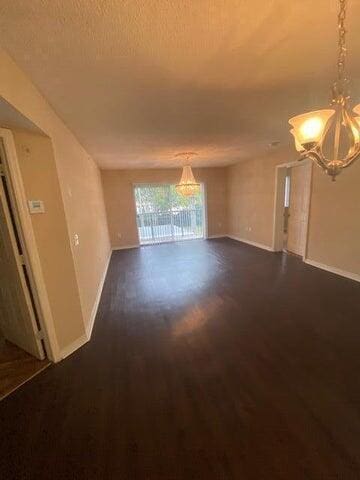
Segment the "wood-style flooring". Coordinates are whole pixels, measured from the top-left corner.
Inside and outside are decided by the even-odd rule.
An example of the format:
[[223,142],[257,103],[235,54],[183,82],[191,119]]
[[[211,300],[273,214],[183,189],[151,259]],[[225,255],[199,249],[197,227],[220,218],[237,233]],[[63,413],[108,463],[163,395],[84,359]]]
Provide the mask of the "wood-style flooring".
[[304,264],[296,257],[271,253],[228,239],[217,239],[151,246],[113,253],[91,341],[60,364],[51,366],[0,403],[0,478],[16,479],[213,480],[360,480],[360,284]]
[[0,337],[0,401],[27,381],[29,380],[45,368],[51,363],[47,360],[39,360],[11,343]]

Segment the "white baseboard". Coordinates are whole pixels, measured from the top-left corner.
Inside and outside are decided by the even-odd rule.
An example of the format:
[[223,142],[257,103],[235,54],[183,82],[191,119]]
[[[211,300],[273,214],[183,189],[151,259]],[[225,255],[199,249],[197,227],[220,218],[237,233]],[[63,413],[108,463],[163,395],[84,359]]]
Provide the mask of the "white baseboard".
[[335,267],[324,264],[308,259],[304,259],[305,263],[310,265],[324,270],[344,277],[360,282],[360,275],[350,272],[345,271]]
[[80,337],[73,342],[68,346],[61,350],[61,359],[64,359],[73,353],[82,346],[90,340],[98,308],[102,292],[108,269],[110,262],[112,251],[110,251],[104,270],[103,274],[100,280],[97,293],[91,314],[90,318],[89,323],[86,328],[86,332]]
[[140,245],[138,244],[132,244],[134,245],[129,245],[114,247],[112,247],[113,252],[114,251],[127,249],[131,249],[140,247]]
[[111,250],[108,256],[108,257],[103,274],[99,283],[97,294],[95,300],[91,314],[91,316],[88,324],[86,328],[86,333],[89,340],[91,337],[92,331],[94,324],[99,304],[103,288],[107,273],[111,258],[112,250]]
[[269,251],[274,252],[274,249],[271,247],[267,245],[261,243],[255,242],[242,238],[232,235],[228,234],[227,237],[240,242],[246,243],[252,246],[263,249]]
[[73,353],[82,346],[89,341],[89,338],[85,332],[84,334],[73,342],[68,346],[61,350],[61,359],[64,359]]

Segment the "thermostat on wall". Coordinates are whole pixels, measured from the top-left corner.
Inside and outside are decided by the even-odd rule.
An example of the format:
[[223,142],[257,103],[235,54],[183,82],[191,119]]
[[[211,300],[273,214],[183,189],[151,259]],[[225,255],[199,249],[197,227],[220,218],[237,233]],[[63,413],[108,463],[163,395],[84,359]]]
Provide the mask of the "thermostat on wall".
[[45,213],[45,211],[44,202],[40,200],[28,200],[29,210],[31,214]]

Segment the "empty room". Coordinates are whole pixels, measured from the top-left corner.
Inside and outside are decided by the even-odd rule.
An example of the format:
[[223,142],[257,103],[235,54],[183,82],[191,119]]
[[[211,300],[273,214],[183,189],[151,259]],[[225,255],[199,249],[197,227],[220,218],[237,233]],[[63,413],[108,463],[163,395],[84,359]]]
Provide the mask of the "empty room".
[[313,480],[360,480],[360,3],[356,0],[287,1],[283,0],[0,0],[0,478],[6,480]]

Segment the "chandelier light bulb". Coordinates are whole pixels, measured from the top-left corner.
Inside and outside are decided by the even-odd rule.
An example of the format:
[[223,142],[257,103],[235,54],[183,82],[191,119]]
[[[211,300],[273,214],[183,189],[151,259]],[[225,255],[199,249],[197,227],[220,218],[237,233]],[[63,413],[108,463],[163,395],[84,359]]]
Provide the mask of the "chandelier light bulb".
[[300,130],[301,135],[307,142],[312,141],[314,141],[321,136],[324,126],[322,120],[318,117],[314,117],[307,120],[301,125]]

